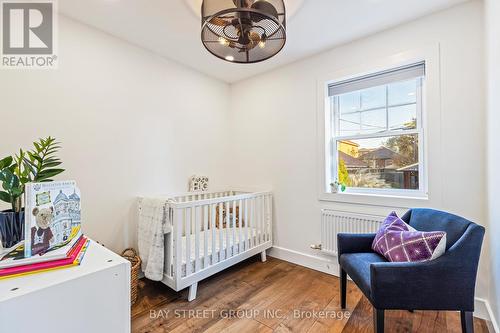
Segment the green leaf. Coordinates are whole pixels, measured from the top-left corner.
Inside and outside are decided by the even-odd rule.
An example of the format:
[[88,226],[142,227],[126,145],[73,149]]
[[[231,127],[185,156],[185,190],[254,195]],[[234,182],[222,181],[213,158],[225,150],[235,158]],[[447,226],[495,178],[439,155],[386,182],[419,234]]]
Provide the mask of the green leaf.
[[56,175],[61,173],[65,171],[64,169],[52,168],[51,169],[47,169],[40,172],[39,174],[44,176],[51,175]]
[[43,160],[44,165],[46,163],[58,162],[61,160],[55,157],[50,157]]
[[14,189],[20,186],[20,182],[19,178],[15,175],[13,175],[11,182],[12,188]]
[[29,171],[35,175],[36,175],[37,171],[37,166],[32,163],[32,162],[25,158],[23,161],[24,167],[29,170]]
[[23,192],[23,188],[21,187],[17,188],[13,188],[11,192],[12,196],[15,197],[19,197]]
[[24,168],[23,172],[19,175],[20,179],[22,177],[29,177],[31,172],[30,171],[29,169],[25,168]]
[[13,160],[12,156],[8,156],[0,160],[0,169],[3,169],[11,165]]
[[0,173],[2,174],[4,182],[6,182],[10,183],[12,180],[14,176],[13,171],[8,168],[1,170]]
[[57,156],[57,152],[61,147],[59,142],[57,142],[55,138],[49,136],[45,138],[40,138],[35,142],[33,144],[35,149],[28,152],[29,159],[27,161],[23,161],[23,165],[25,169],[29,169],[32,177],[28,175],[27,177],[36,181],[45,181],[64,171],[64,169],[56,169],[54,168],[62,164],[61,160]]
[[19,187],[20,185],[19,178],[13,173],[8,169],[3,169],[1,172],[3,176],[3,182],[2,186],[6,191],[10,192],[14,189]]
[[61,148],[62,148],[62,147],[56,144],[54,145],[52,145],[47,149],[48,151],[57,150]]
[[33,152],[29,151],[31,152],[28,152],[29,158],[30,156],[31,161],[36,161],[41,164],[43,162],[42,158]]
[[46,163],[45,162],[44,167],[48,168],[52,168],[54,167],[62,164],[62,162],[48,162],[50,163]]
[[51,178],[65,171],[64,169],[47,169],[38,173],[34,181],[42,181],[46,179]]
[[12,198],[10,194],[6,192],[2,191],[0,191],[0,200],[5,202],[10,203],[12,202]]
[[33,142],[33,146],[34,145],[37,152],[41,152],[42,150],[42,149],[39,143],[37,142]]
[[35,167],[36,167],[36,163],[35,165],[36,160],[35,158],[31,159],[27,158],[24,158],[23,161],[23,163],[27,163],[32,166]]

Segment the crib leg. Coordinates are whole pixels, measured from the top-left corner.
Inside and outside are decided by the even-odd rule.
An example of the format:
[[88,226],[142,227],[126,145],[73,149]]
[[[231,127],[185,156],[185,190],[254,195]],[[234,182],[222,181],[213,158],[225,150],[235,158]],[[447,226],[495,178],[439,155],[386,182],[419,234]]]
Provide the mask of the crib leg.
[[197,290],[197,286],[198,282],[194,283],[189,287],[188,300],[189,302],[193,301],[196,297]]
[[267,258],[266,255],[266,251],[262,251],[261,254],[261,260],[262,262],[266,262]]

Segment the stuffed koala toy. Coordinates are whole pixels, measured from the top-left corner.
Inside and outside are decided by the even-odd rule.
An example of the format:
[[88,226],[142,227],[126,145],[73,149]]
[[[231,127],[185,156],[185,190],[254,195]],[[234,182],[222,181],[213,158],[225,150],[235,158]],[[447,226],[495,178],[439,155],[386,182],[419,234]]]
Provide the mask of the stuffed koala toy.
[[47,208],[40,208],[35,207],[32,212],[33,216],[35,216],[36,222],[36,228],[35,226],[31,228],[31,233],[32,255],[38,254],[43,252],[49,249],[53,236],[50,226],[54,213],[53,207]]

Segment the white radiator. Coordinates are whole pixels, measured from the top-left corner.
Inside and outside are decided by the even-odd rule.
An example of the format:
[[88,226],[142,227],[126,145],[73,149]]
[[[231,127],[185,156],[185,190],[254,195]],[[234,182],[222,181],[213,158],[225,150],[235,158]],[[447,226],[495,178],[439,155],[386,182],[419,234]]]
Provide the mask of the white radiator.
[[337,255],[337,233],[375,233],[379,228],[381,223],[384,219],[384,217],[375,215],[369,215],[331,210],[323,209],[321,216],[322,221],[321,222],[322,233],[321,240],[321,248],[322,252],[332,255]]

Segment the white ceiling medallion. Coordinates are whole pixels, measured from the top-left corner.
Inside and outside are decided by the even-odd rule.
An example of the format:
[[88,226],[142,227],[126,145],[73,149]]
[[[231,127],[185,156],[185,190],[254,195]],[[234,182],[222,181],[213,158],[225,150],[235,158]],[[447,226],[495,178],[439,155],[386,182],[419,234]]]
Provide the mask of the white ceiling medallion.
[[[286,19],[289,21],[303,4],[304,0],[286,0],[284,1],[287,15]],[[184,0],[184,1],[188,7],[192,10],[193,14],[195,14],[197,18],[201,18],[201,5],[203,0]],[[230,0],[220,0],[222,1],[226,1],[230,4],[233,2]]]

